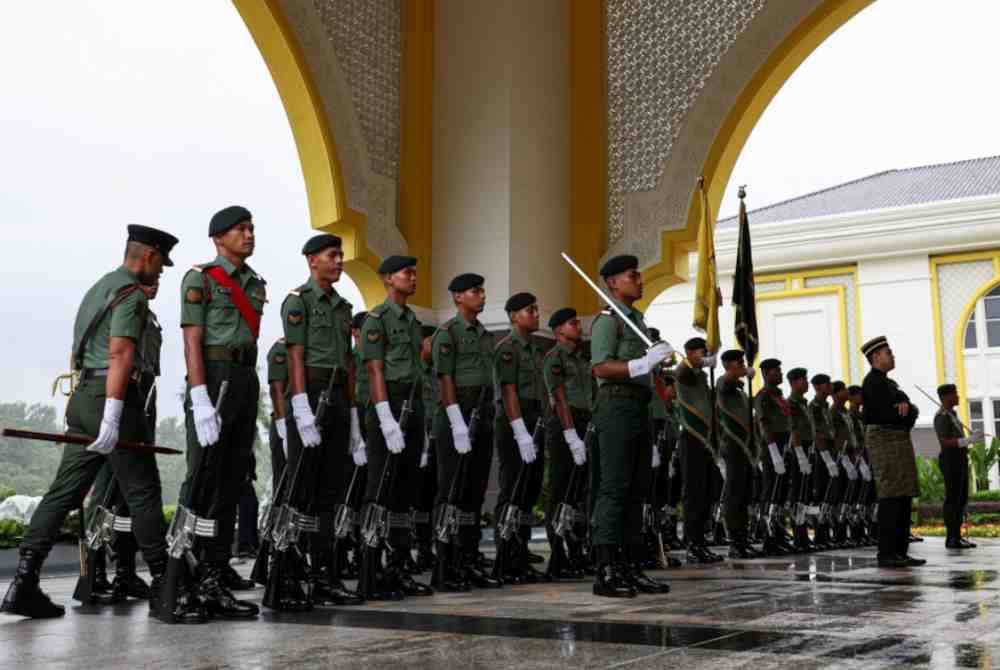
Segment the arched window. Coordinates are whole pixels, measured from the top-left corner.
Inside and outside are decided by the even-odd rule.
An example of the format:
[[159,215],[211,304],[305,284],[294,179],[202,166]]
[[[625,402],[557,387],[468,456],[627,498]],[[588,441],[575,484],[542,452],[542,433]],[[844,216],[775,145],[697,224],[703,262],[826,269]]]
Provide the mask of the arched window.
[[987,435],[1000,435],[1000,284],[978,301],[967,323],[964,336],[965,358],[970,423],[973,429],[982,429]]

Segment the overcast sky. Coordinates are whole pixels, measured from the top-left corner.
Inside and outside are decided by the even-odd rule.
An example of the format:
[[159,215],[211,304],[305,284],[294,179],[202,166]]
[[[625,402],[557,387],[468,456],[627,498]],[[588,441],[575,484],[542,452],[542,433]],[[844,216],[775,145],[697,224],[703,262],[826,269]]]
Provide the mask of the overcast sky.
[[[234,7],[226,0],[175,0],[167,4],[141,0],[76,0],[59,4],[23,2],[7,5],[0,27],[0,62],[4,63],[0,102],[0,262],[4,275],[0,291],[6,345],[0,349],[0,401],[48,402],[51,379],[67,369],[74,313],[84,292],[101,274],[119,265],[128,222],[164,227],[182,239],[155,306],[166,332],[160,415],[180,414],[174,394],[183,384],[178,285],[185,268],[215,256],[206,232],[209,216],[224,205],[241,202],[254,212],[259,244],[250,264],[268,280],[271,299],[260,339],[265,348],[279,335],[280,323],[274,316],[285,293],[308,276],[298,251],[310,230],[303,182],[289,126],[268,71]],[[736,211],[735,184],[748,183],[750,207],[758,207],[881,170],[998,154],[996,65],[1000,60],[996,28],[1000,23],[1000,3],[995,0],[880,0],[826,42],[796,73],[769,107],[737,163],[721,214]],[[360,296],[347,279],[338,288],[359,308]]]

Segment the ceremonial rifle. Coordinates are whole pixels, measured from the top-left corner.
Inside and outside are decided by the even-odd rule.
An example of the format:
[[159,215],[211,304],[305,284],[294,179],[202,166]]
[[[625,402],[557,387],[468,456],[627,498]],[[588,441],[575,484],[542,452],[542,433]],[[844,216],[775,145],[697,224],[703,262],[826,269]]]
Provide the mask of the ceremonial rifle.
[[282,501],[288,465],[286,461],[271,499],[267,513],[262,519],[259,530],[261,542],[250,577],[254,581],[261,585],[266,585],[268,581],[268,569],[272,545],[272,534]]
[[[79,544],[81,551],[81,571],[73,595],[74,599],[84,604],[92,603],[98,553],[103,549],[109,557],[114,558],[114,544],[117,532],[131,532],[131,518],[123,516],[117,516],[114,510],[107,509],[117,489],[117,483],[112,480],[102,502],[98,505],[80,538]],[[82,528],[85,511],[82,503],[80,509]]]
[[[467,454],[460,454],[458,465],[452,479],[446,504],[440,508],[434,530],[435,537],[438,542],[449,543],[459,532],[461,511],[457,508],[457,501],[465,487],[466,468]],[[477,402],[471,413],[468,428],[470,442],[474,447],[482,410],[488,388],[485,384],[481,389]]]

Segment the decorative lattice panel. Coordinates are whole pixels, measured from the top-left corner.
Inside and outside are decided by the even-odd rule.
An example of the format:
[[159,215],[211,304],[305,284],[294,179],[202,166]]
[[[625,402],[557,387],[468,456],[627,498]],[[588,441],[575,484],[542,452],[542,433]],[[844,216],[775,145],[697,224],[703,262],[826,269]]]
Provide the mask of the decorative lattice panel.
[[961,314],[968,302],[982,287],[994,277],[993,261],[988,260],[943,264],[938,267],[938,285],[942,332],[938,334],[944,353],[946,379],[954,381],[957,377],[957,370],[955,358],[955,334]]
[[755,290],[757,294],[762,293],[782,291],[786,289],[786,282],[783,280],[777,281],[763,282],[755,283]]
[[624,198],[625,194],[651,190],[655,187],[664,163],[681,128],[684,118],[723,56],[764,5],[767,0],[605,0],[608,110],[608,173],[609,241],[612,245],[621,238],[624,228]]
[[847,340],[850,379],[851,383],[860,384],[863,379],[863,372],[861,366],[861,360],[858,353],[861,344],[857,339],[857,328],[856,309],[857,299],[855,282],[853,274],[845,274],[819,277],[805,277],[805,288],[812,288],[826,286],[843,286],[846,306],[847,334]]
[[350,87],[354,105],[364,138],[372,172],[397,181],[399,172],[400,140],[400,78],[402,41],[401,32],[401,0],[313,0]]

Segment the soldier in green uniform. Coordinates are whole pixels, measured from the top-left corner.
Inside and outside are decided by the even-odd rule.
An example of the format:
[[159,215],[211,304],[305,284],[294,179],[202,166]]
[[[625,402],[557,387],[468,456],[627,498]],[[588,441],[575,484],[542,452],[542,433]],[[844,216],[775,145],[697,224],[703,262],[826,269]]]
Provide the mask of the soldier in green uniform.
[[[370,475],[367,481],[365,500],[367,504],[381,503],[389,510],[386,567],[381,579],[361,585],[362,595],[373,600],[433,594],[430,588],[413,580],[404,568],[411,553],[411,511],[415,496],[414,480],[417,474],[423,447],[424,408],[420,388],[422,381],[422,326],[406,303],[416,290],[416,258],[404,256],[390,256],[377,268],[387,292],[386,301],[370,310],[362,328],[362,356],[368,371],[370,399],[374,411],[367,414],[367,452]],[[394,472],[383,501],[377,499],[383,471],[388,464]],[[409,403],[411,414],[405,425],[400,424],[404,403]]]
[[[494,394],[492,381],[494,338],[478,319],[485,306],[484,277],[473,273],[464,273],[453,278],[448,286],[458,313],[440,326],[432,339],[432,365],[439,384],[439,409],[434,416],[433,433],[437,464],[437,492],[435,500],[435,518],[442,513],[461,461],[464,456],[464,486],[459,488],[456,504],[460,512],[457,543],[436,542],[436,563],[432,586],[441,591],[466,591],[473,585],[482,588],[497,588],[502,584],[479,568],[480,518],[493,457]],[[475,408],[480,415],[475,434],[470,434],[468,423]]]
[[[363,438],[367,438],[367,412],[370,406],[370,398],[367,367],[361,357],[361,330],[369,312],[362,311],[355,314],[352,318],[351,328],[354,345],[355,383],[355,404],[358,411],[360,428]],[[358,577],[360,573],[362,555],[360,537],[360,515],[356,514],[354,520],[354,528],[349,542],[342,542],[337,546],[341,554],[339,559],[343,577],[349,579]],[[358,470],[355,484],[354,505],[361,499],[357,496],[366,489],[368,473],[367,462],[367,448],[351,452]],[[347,554],[353,547],[352,559],[348,562]]]
[[[666,502],[669,486],[669,475],[670,461],[677,438],[676,427],[668,424],[668,404],[672,407],[676,394],[673,377],[668,376],[661,368],[654,372],[654,390],[649,406],[649,412],[651,425],[650,432],[653,442],[653,449],[651,487],[647,503],[654,506],[654,511],[651,528],[647,526],[644,533],[646,548],[644,563],[644,568],[669,567],[680,563],[674,557],[666,556],[668,565],[660,566],[659,553],[659,544],[665,523],[661,511]],[[660,331],[652,326],[649,330],[651,339],[657,342],[660,338]],[[664,538],[664,549],[669,548],[669,540]],[[665,383],[666,378],[670,380],[669,386]],[[662,392],[666,397],[660,397]]]
[[173,265],[168,254],[178,240],[170,234],[149,227],[130,225],[123,264],[97,281],[86,293],[75,317],[72,366],[80,375],[80,385],[74,390],[67,407],[66,419],[69,432],[98,437],[88,446],[64,445],[58,473],[34,514],[19,549],[19,561],[14,578],[0,606],[0,611],[35,618],[64,616],[65,607],[55,604],[39,587],[39,572],[69,511],[78,508],[104,464],[109,462],[121,493],[132,515],[134,534],[153,578],[150,600],[150,614],[156,616],[161,609],[160,596],[167,561],[159,474],[154,455],[114,448],[120,439],[143,442],[151,437],[144,412],[144,399],[138,385],[143,328],[147,325],[148,298],[140,287],[154,284],[165,266]]
[[594,503],[591,515],[593,544],[598,566],[592,593],[607,597],[635,597],[636,591],[666,593],[670,586],[646,577],[634,560],[643,551],[642,506],[649,489],[653,449],[648,408],[651,397],[652,371],[674,353],[668,343],[660,342],[648,348],[632,327],[649,336],[643,315],[633,304],[643,296],[643,283],[636,256],[621,255],[611,258],[599,270],[615,306],[630,320],[631,328],[610,306],[596,317],[592,327],[591,366],[599,384],[593,419],[597,440],[590,466],[596,469]]
[[[854,463],[857,447],[853,424],[847,404],[848,397],[847,386],[839,379],[831,384],[833,403],[831,410],[831,420],[834,436],[834,445],[837,452],[836,462],[839,474],[840,486],[835,500],[838,506],[847,504],[856,489],[858,476]],[[834,523],[834,539],[840,546],[849,547],[858,546],[855,538],[848,538],[847,520],[838,515]]]
[[[254,252],[255,240],[251,212],[240,206],[231,206],[218,211],[210,220],[208,234],[217,250],[216,258],[187,272],[181,284],[181,318],[187,374],[186,419],[188,473],[182,488],[181,501],[193,495],[191,510],[204,517],[210,510],[218,525],[215,537],[198,539],[195,549],[201,562],[196,577],[198,597],[212,616],[228,619],[254,618],[260,611],[254,603],[237,600],[230,591],[255,587],[253,582],[241,578],[229,565],[237,504],[241,485],[246,478],[254,441],[260,385],[256,370],[259,324],[266,298],[266,282],[245,263]],[[220,411],[215,407],[223,381],[229,386]],[[190,491],[194,483],[200,483],[197,490]]]
[[[534,516],[531,511],[541,491],[545,466],[545,449],[534,440],[536,432],[541,436],[540,443],[544,443],[543,424],[548,404],[542,373],[542,353],[531,337],[539,327],[539,315],[536,297],[530,293],[522,292],[510,297],[504,306],[512,326],[511,333],[498,342],[494,357],[494,375],[501,394],[504,413],[496,415],[494,435],[499,461],[499,492],[494,518],[501,519],[507,504],[512,501],[521,506],[520,542],[507,545],[513,554],[504,563],[508,568],[507,573],[496,577],[513,583],[538,581],[544,577],[529,562],[527,548]],[[520,500],[513,500],[519,477],[523,479],[519,488]]]
[[[808,402],[804,396],[809,387],[808,372],[805,368],[798,367],[789,370],[786,376],[790,389],[788,399],[791,429],[790,444],[794,457],[790,462],[792,467],[791,490],[795,504],[811,505],[814,501],[812,489],[808,484],[813,472],[813,447],[815,439],[815,432]],[[793,547],[797,553],[808,553],[815,550],[809,537],[807,525],[804,521],[804,517],[799,517],[793,528]]]
[[[677,508],[681,494],[679,461],[677,455],[677,444],[680,436],[681,428],[676,400],[677,394],[675,379],[671,374],[660,372],[660,380],[667,398],[659,400],[663,408],[663,422],[659,427],[654,419],[654,447],[659,453],[659,467],[654,469],[654,487],[657,510],[658,529],[665,548],[671,550],[683,548],[677,535],[678,513]],[[668,555],[668,565],[663,567],[679,567],[681,562]]]
[[751,559],[759,556],[751,547],[748,537],[749,523],[748,511],[753,485],[753,472],[756,462],[756,455],[753,448],[750,419],[750,398],[744,390],[743,379],[752,377],[751,369],[747,368],[743,351],[738,350],[726,350],[721,356],[724,373],[718,381],[716,395],[720,449],[725,460],[726,476],[724,498],[725,502],[724,513],[726,528],[730,541],[729,557],[735,559]]
[[358,411],[354,404],[354,362],[351,343],[351,305],[333,287],[343,274],[343,254],[340,237],[320,233],[310,238],[301,249],[309,266],[310,280],[291,291],[282,304],[281,313],[288,358],[290,408],[294,421],[287,426],[289,460],[292,473],[304,449],[312,449],[308,469],[299,476],[297,489],[288,491],[298,509],[309,509],[318,519],[318,532],[310,538],[311,595],[313,604],[321,607],[361,603],[361,598],[342,584],[339,558],[332,551],[334,516],[347,488],[353,464],[351,454],[364,448]]
[[431,353],[432,339],[436,328],[424,326],[421,353],[422,391],[425,411],[423,427],[423,446],[417,476],[416,492],[413,506],[412,517],[417,553],[417,560],[412,566],[414,572],[419,573],[434,569],[432,513],[437,492],[437,466],[433,435],[433,419],[439,409],[439,384],[431,364]]
[[969,475],[968,464],[968,447],[982,441],[984,436],[978,430],[967,437],[955,411],[960,399],[955,384],[945,384],[938,387],[937,392],[941,405],[934,419],[934,427],[941,449],[938,460],[945,484],[945,495],[943,514],[947,532],[946,549],[964,549],[973,548],[977,545],[961,537],[961,528],[968,496]]
[[277,494],[277,487],[286,463],[287,453],[287,428],[286,411],[288,380],[288,359],[285,338],[279,338],[267,353],[267,378],[272,409],[269,442],[271,455],[273,496]]
[[866,443],[878,491],[878,566],[894,568],[922,566],[927,561],[909,556],[908,551],[913,497],[919,494],[915,456],[910,433],[918,417],[918,409],[887,374],[895,368],[895,358],[886,338],[880,335],[862,345],[861,350],[872,367],[863,381],[863,417],[866,427]]
[[784,516],[781,510],[788,488],[785,453],[791,430],[791,410],[780,386],[783,378],[780,361],[772,358],[760,362],[763,386],[755,398],[755,416],[760,429],[760,461],[763,467],[763,503],[770,510],[777,510],[773,515],[769,510],[766,516],[769,524],[764,541],[763,551],[765,555],[780,556],[792,552],[785,530]]
[[[830,377],[824,373],[814,374],[810,381],[814,390],[814,396],[808,405],[814,428],[814,442],[817,455],[816,470],[814,478],[814,494],[817,504],[829,506],[836,498],[838,488],[839,468],[836,463],[837,455],[833,422],[828,400],[832,390]],[[831,521],[828,514],[816,521],[815,544],[819,550],[835,549],[837,544],[831,533]]]
[[[140,599],[149,599],[149,586],[137,575],[135,561],[138,548],[133,533],[120,531],[115,534],[116,574],[113,584],[107,580],[105,549],[98,550],[94,568],[95,573],[92,600],[101,604],[112,604],[124,601],[129,597]],[[137,349],[135,368],[139,374],[138,384],[143,403],[148,433],[147,441],[155,443],[156,417],[156,380],[160,373],[160,360],[162,344],[162,329],[156,316],[152,309],[147,309],[147,317]],[[106,462],[99,472],[94,484],[86,514],[89,523],[99,504],[112,509],[117,516],[129,517],[127,502],[118,490],[111,464]],[[158,278],[154,284],[141,287],[151,303],[158,294],[159,284]]]
[[862,488],[858,500],[862,513],[856,526],[857,530],[856,535],[863,540],[864,545],[869,546],[877,541],[872,519],[871,508],[878,500],[865,441],[865,428],[862,409],[863,395],[863,387],[851,384],[848,388],[848,394],[850,413],[859,451],[857,465],[862,481]]
[[[581,485],[587,479],[585,438],[591,419],[591,409],[594,387],[588,358],[582,348],[582,327],[575,309],[563,308],[552,313],[548,324],[557,342],[544,356],[543,373],[547,391],[554,405],[546,429],[546,442],[549,452],[549,470],[550,493],[546,510],[546,529],[551,549],[550,561],[546,572],[551,579],[577,579],[584,576],[577,559],[582,555],[579,542],[558,537],[553,526],[559,505],[565,501],[579,509]],[[567,491],[572,479],[574,491]],[[566,494],[571,493],[573,497],[567,501]]]

